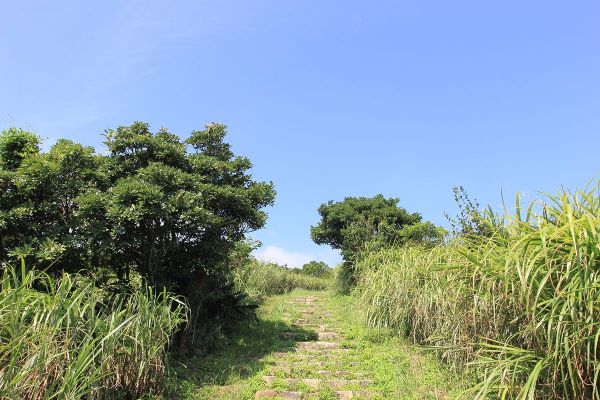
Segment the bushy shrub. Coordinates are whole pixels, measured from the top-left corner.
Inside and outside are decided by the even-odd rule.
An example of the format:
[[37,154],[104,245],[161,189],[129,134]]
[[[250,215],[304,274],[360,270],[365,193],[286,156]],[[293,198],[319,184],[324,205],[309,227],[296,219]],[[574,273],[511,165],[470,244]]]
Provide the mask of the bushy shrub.
[[544,202],[531,204],[523,216],[518,200],[516,214],[507,216],[500,225],[497,220],[489,222],[498,228],[490,235],[465,236],[451,244],[430,249],[420,248],[391,248],[368,253],[357,264],[358,287],[357,292],[369,326],[394,328],[417,343],[427,345],[457,369],[467,366],[479,377],[477,386],[468,394],[470,398],[559,399],[600,399],[600,354],[598,345],[600,338],[600,198],[597,188],[590,191],[546,197]]

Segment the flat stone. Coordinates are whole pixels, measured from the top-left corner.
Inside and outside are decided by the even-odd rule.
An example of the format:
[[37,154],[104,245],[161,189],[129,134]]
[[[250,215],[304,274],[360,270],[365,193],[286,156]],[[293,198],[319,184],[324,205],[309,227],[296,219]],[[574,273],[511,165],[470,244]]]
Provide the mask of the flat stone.
[[340,366],[342,363],[338,361],[317,361],[311,362],[304,360],[306,361],[275,361],[274,366],[283,368],[296,367],[314,367],[335,366]]
[[334,339],[338,339],[339,337],[339,335],[335,332],[318,332],[318,339],[321,341],[329,340]]
[[352,380],[336,379],[334,380],[328,380],[327,383],[333,387],[337,388],[346,386],[351,385],[357,385],[361,387],[365,387],[373,383],[372,382],[371,380]]
[[349,400],[353,399],[353,391],[337,391],[336,393],[338,397],[338,399],[343,400]]
[[299,297],[294,300],[301,301],[315,301],[319,298],[312,296],[309,296],[305,297]]
[[274,390],[260,390],[255,393],[255,399],[270,398],[274,398],[286,400],[301,400],[302,394],[301,392],[280,391]]
[[335,349],[339,347],[339,343],[334,342],[322,341],[315,341],[313,342],[299,342],[298,344],[300,348],[325,349]]
[[313,338],[315,334],[312,332],[307,333],[299,332],[284,332],[280,334],[280,338],[290,340],[307,340]]
[[318,389],[322,380],[318,379],[305,378],[300,380],[308,386],[314,389]]

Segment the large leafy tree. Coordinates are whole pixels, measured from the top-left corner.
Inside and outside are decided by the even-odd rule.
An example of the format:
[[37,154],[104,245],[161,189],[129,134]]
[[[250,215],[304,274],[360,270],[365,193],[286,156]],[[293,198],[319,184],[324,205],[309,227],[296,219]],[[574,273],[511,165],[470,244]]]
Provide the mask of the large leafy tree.
[[4,258],[15,249],[37,255],[58,248],[62,253],[60,259],[52,261],[51,269],[112,269],[121,281],[126,282],[134,272],[151,284],[164,286],[187,297],[194,310],[200,310],[220,291],[228,291],[231,274],[229,259],[236,244],[244,239],[246,233],[264,226],[267,215],[262,208],[273,203],[275,191],[271,183],[254,181],[249,173],[252,164],[247,158],[234,155],[225,140],[226,126],[218,124],[207,125],[204,130],[194,131],[185,141],[164,128],[153,134],[146,123],[136,123],[105,132],[107,153],[102,155],[87,147],[62,139],[44,153],[39,151],[39,140],[29,132],[10,130],[0,134],[0,177],[4,190],[0,199],[0,234]]
[[393,198],[386,198],[381,194],[370,198],[364,197],[348,197],[340,202],[330,201],[320,206],[318,210],[321,220],[318,225],[311,227],[311,237],[316,244],[329,244],[332,248],[341,250],[343,258],[347,261],[351,261],[361,244],[381,235],[389,236],[400,231],[405,226],[421,222],[421,216],[417,213],[410,213],[403,208],[398,206],[399,199]]
[[23,159],[32,155],[39,153],[40,138],[31,132],[16,128],[10,128],[3,131],[0,137],[0,252],[0,257],[3,259],[7,257],[9,250],[13,250],[18,244],[14,239],[25,233],[23,232],[19,222],[23,220],[28,211],[25,202],[16,185],[16,171],[22,163]]
[[300,271],[304,274],[319,277],[323,277],[328,275],[331,273],[331,269],[325,262],[312,260],[311,262],[305,263]]
[[94,152],[93,148],[83,146],[67,140],[60,140],[45,153],[39,153],[39,139],[29,132],[13,129],[9,129],[0,136],[0,148],[2,173],[4,190],[0,199],[1,209],[0,235],[2,239],[2,253],[4,257],[11,251],[24,256],[35,256],[38,262],[50,261],[55,269],[81,269],[81,241],[76,200],[78,195],[89,187],[97,185],[99,164],[102,160]]
[[434,225],[429,222],[422,222],[420,213],[411,213],[398,205],[400,199],[394,198],[386,198],[380,194],[373,197],[348,197],[339,202],[330,201],[321,205],[317,210],[321,218],[319,224],[311,227],[311,237],[316,244],[329,244],[332,248],[340,250],[344,261],[342,268],[342,279],[350,286],[354,280],[354,262],[367,243],[378,245],[403,245],[409,243],[428,245],[439,243],[446,234],[445,230]]

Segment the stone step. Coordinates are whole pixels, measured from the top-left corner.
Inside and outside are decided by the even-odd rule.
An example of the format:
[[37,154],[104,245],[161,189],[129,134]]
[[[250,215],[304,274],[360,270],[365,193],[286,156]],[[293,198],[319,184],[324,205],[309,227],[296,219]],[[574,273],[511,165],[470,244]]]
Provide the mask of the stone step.
[[340,335],[336,332],[328,331],[320,331],[317,333],[317,337],[319,341],[326,341],[334,339],[339,339]]
[[[318,353],[286,352],[277,352],[273,354],[275,358],[279,360],[286,359],[289,361],[295,361],[291,359],[304,360],[301,362],[305,362],[309,360],[316,361],[324,361],[320,359],[326,355]],[[326,354],[328,360],[334,360],[338,358],[338,354]]]
[[357,349],[339,348],[340,347],[330,348],[308,347],[295,347],[292,354],[305,354],[313,356],[321,355],[322,357],[341,356],[341,355],[348,356],[354,356],[358,355]]
[[271,385],[279,379],[289,385],[296,385],[300,383],[304,384],[312,389],[318,389],[323,384],[333,388],[341,388],[349,386],[358,386],[362,388],[366,387],[372,384],[372,380],[366,379],[352,379],[348,380],[344,379],[330,379],[308,378],[279,378],[273,375],[263,376],[263,380],[267,385]]
[[303,322],[299,323],[296,319],[295,321],[292,321],[291,326],[294,328],[299,329],[303,329],[319,331],[331,329],[333,329],[333,328],[327,325],[323,325],[323,321],[311,323],[309,322]]
[[306,342],[298,342],[298,344],[297,348],[302,349],[338,349],[339,347],[339,343],[335,342],[323,341],[310,341]]
[[355,396],[356,396],[363,399],[369,399],[373,397],[373,392],[364,390],[356,391],[347,390],[345,391],[337,391],[336,394],[337,395],[339,400],[351,400],[355,398]]
[[305,363],[293,366],[285,366],[279,365],[268,368],[269,374],[284,377],[288,377],[305,376],[310,378],[314,377],[323,378],[329,378],[333,377],[338,378],[348,378],[352,379],[365,378],[367,374],[365,372],[348,370],[344,369],[345,365],[339,363],[336,365],[318,365],[318,363]]
[[345,377],[362,377],[366,374],[362,372],[356,372],[345,370],[329,371],[331,370],[318,370],[314,372],[318,375],[323,376],[324,376]]
[[294,302],[299,303],[314,303],[319,299],[316,297],[307,297],[303,298],[297,298],[293,299]]
[[316,338],[318,338],[318,333],[312,332],[284,332],[279,335],[281,339],[296,340],[301,340],[305,341],[309,339]]
[[[293,400],[302,399],[302,392],[290,392],[274,390],[262,390],[257,392],[256,391],[255,399],[260,399],[267,398],[272,399]],[[338,400],[353,400],[357,396],[363,399],[368,399],[372,397],[373,393],[368,391],[354,391],[347,390],[343,391],[335,391]],[[315,394],[315,396],[309,398],[315,398],[319,394]]]
[[273,365],[277,367],[303,367],[301,366],[310,367],[314,367],[337,366],[344,365],[351,366],[357,366],[361,363],[356,361],[351,362],[331,361],[316,361],[312,362],[306,361],[275,361]]
[[308,319],[304,318],[300,318],[292,321],[291,320],[292,325],[301,326],[299,327],[306,328],[311,328],[316,329],[318,328],[325,323],[328,323],[329,321],[320,318]]
[[255,399],[260,399],[267,398],[272,399],[295,400],[301,400],[302,396],[301,392],[284,391],[274,390],[260,390],[255,393]]

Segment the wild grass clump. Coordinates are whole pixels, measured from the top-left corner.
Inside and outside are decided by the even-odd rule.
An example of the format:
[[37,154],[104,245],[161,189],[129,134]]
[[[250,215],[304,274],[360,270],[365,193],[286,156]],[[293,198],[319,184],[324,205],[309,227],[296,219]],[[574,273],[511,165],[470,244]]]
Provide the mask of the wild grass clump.
[[501,224],[493,221],[498,228],[491,237],[469,237],[433,249],[411,248],[392,248],[366,254],[357,264],[358,285],[357,290],[367,323],[371,326],[397,329],[416,343],[429,346],[455,368],[468,367],[478,378],[478,384],[469,391],[468,398],[547,399],[600,399],[600,202],[599,189],[589,191],[546,196],[543,201],[531,203],[524,214],[518,200],[515,214],[505,216]]
[[26,269],[23,263],[21,268],[5,267],[0,279],[0,399],[81,399],[138,398],[144,394],[161,392],[164,377],[166,349],[175,330],[186,320],[187,308],[181,301],[164,291],[156,292],[149,287],[111,299],[110,304],[105,304],[106,294],[91,281],[75,274],[63,274],[60,279],[54,280],[44,273]]
[[287,293],[295,289],[318,290],[325,290],[329,285],[330,280],[326,277],[316,277],[299,273],[295,273],[288,268],[272,263],[268,263],[256,260],[252,260],[236,269],[235,276],[235,282],[238,289],[248,294],[250,298],[260,301],[266,297],[272,295]]

